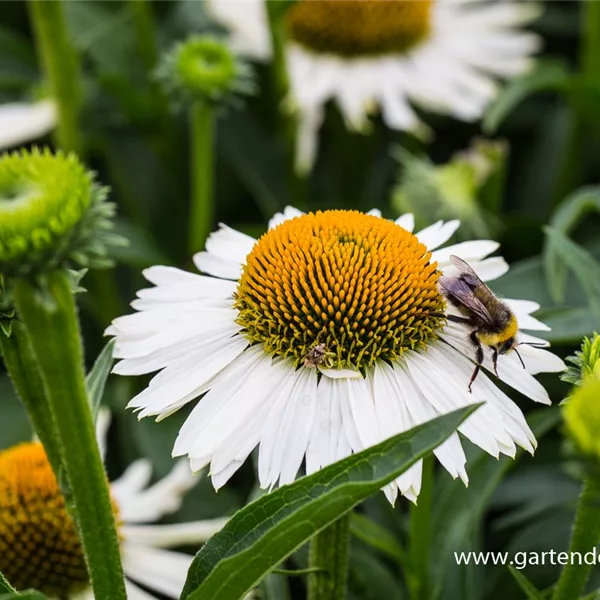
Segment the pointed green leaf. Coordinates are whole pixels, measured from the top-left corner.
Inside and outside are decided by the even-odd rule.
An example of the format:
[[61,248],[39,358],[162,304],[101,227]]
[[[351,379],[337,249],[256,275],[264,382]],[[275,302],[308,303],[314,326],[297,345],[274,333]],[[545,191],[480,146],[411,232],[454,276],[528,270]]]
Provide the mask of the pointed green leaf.
[[557,230],[546,226],[545,231],[556,255],[572,270],[584,290],[586,294],[588,303],[599,324],[600,322],[600,265],[588,251]]
[[521,590],[526,596],[527,600],[544,600],[543,594],[538,590],[535,587],[527,578],[523,573],[514,567],[509,565],[508,568],[509,571],[515,580]]
[[181,598],[191,600],[234,600],[240,598],[292,552],[351,508],[395,479],[417,461],[444,441],[478,406],[472,405],[440,417],[336,463],[310,476],[302,478],[256,500],[234,515],[224,528],[206,543],[194,559]]
[[[567,236],[585,216],[594,212],[600,213],[600,187],[586,187],[578,190],[566,198],[557,209],[550,220],[549,226]],[[544,266],[549,289],[555,301],[560,302],[564,301],[567,272],[566,265],[562,262],[551,237],[546,240],[544,252]]]
[[505,86],[503,90],[489,106],[484,116],[483,123],[483,129],[488,134],[494,133],[516,106],[533,94],[546,91],[565,91],[569,88],[570,74],[566,66],[560,61],[554,60],[550,61],[540,61],[534,70],[514,79]]
[[398,542],[395,536],[389,531],[376,522],[370,519],[365,515],[357,513],[353,513],[351,523],[351,532],[353,536],[397,562],[402,563],[405,559],[405,552]]
[[94,419],[96,419],[106,384],[113,362],[114,339],[107,343],[97,358],[91,370],[86,377],[86,385]]

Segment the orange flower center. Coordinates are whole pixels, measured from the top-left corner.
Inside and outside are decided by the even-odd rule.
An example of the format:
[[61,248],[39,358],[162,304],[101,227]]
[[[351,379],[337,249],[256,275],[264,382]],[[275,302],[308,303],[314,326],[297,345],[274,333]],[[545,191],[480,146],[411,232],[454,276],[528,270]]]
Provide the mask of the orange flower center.
[[322,53],[330,53],[349,57],[387,54],[392,53],[403,53],[417,45],[426,38],[430,30],[432,0],[300,0],[291,7],[286,15],[286,19],[289,33],[294,40],[312,50]]
[[[75,526],[67,510],[64,498],[41,444],[37,443],[25,443],[0,452],[0,570],[17,590],[34,588],[52,597],[65,597],[90,585],[83,552]],[[115,503],[112,508],[117,512]]]
[[315,362],[331,368],[363,369],[378,360],[398,360],[407,349],[423,347],[443,325],[443,320],[431,313],[444,313],[444,301],[437,288],[439,274],[428,250],[414,235],[390,221],[354,211],[336,210],[309,214],[286,221],[262,236],[249,254],[235,297],[235,305],[239,312],[237,321],[250,341],[263,344],[266,352],[274,356],[292,357],[297,365]]

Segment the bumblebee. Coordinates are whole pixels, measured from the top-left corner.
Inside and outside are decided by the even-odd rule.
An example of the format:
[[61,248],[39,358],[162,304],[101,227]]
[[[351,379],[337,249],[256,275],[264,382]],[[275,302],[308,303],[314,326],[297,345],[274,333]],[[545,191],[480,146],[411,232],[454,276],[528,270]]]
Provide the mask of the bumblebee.
[[460,272],[455,276],[442,276],[439,281],[440,290],[449,302],[460,312],[462,316],[447,314],[446,318],[450,321],[467,325],[472,329],[469,338],[475,349],[475,357],[476,365],[468,385],[469,392],[481,368],[484,358],[483,346],[491,347],[494,372],[498,377],[497,366],[498,355],[504,355],[514,349],[524,369],[525,365],[516,348],[518,344],[516,338],[518,331],[518,321],[508,305],[497,298],[468,264],[453,254],[450,259]]

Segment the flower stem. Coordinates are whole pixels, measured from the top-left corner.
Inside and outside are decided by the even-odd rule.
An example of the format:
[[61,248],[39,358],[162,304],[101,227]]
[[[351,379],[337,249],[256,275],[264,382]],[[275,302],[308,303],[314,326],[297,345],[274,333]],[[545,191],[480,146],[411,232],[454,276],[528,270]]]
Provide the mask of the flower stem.
[[81,88],[78,58],[68,36],[61,0],[29,0],[28,4],[36,41],[38,55],[43,65],[52,96],[57,103],[59,119],[57,134],[58,146],[67,151],[80,151],[80,138],[78,124],[81,101]]
[[417,504],[411,507],[410,516],[409,541],[409,562],[411,569],[408,579],[410,595],[411,600],[423,600],[428,598],[428,581],[431,522],[431,514],[434,471],[434,461],[431,455],[423,459],[422,485]]
[[600,73],[600,3],[593,1],[582,4],[582,27],[583,39],[580,54],[580,65],[582,73],[592,78],[598,78]]
[[148,0],[131,0],[130,5],[132,13],[133,24],[136,31],[138,48],[141,56],[146,68],[150,71],[155,68],[158,58],[158,50],[157,46],[155,20],[151,4]]
[[53,416],[45,394],[42,380],[34,353],[24,325],[16,318],[12,323],[10,338],[0,333],[0,348],[7,371],[33,425],[34,430],[45,448],[46,453],[55,473],[59,473],[61,464],[60,447],[56,434]]
[[310,545],[309,562],[310,573],[308,581],[308,600],[342,600],[346,599],[347,584],[351,510],[311,539]]
[[[570,556],[576,551],[582,556],[596,547],[600,540],[600,480],[593,477],[584,482],[583,488],[578,502],[575,519],[572,530],[569,551]],[[581,596],[584,590],[591,568],[585,561],[572,561],[563,568],[553,595],[553,600],[572,600]]]
[[214,136],[214,108],[206,102],[198,101],[192,105],[190,117],[191,121],[191,162],[190,166],[191,178],[191,205],[189,239],[189,250],[193,253],[201,250],[212,227],[213,211],[213,176],[214,162],[213,158],[214,148],[213,140]]
[[[554,205],[558,205],[581,182],[586,148],[589,137],[588,124],[583,116],[577,112],[577,106],[572,106],[571,122],[564,154],[564,162],[554,192]],[[579,51],[579,70],[585,82],[593,82],[600,77],[600,2],[590,0],[581,4],[581,43]]]
[[72,502],[88,567],[95,600],[124,600],[126,596],[120,558],[119,546],[107,482],[98,447],[85,383],[80,332],[73,295],[67,273],[62,271],[51,272],[38,286],[22,279],[15,282],[14,293],[17,310],[25,326],[40,369],[45,391],[55,423],[63,461],[70,485],[66,501]]
[[297,126],[296,119],[286,104],[289,94],[289,78],[287,66],[283,17],[285,12],[289,7],[289,2],[281,2],[267,1],[265,4],[268,16],[273,58],[272,63],[273,91],[279,119],[279,126],[285,142],[289,168],[288,179],[295,206],[301,206],[304,202],[304,187],[296,172],[296,148]]

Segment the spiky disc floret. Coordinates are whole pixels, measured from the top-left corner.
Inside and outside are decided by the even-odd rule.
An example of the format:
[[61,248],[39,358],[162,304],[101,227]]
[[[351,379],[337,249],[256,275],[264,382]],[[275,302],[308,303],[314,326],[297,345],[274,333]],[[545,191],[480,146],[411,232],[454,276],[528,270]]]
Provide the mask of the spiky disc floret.
[[186,41],[178,44],[165,56],[156,73],[158,79],[177,104],[184,104],[200,100],[215,103],[230,103],[236,96],[254,92],[251,68],[232,52],[226,44],[213,36],[193,36]]
[[42,150],[35,148],[30,151],[21,151],[0,156],[0,273],[9,276],[43,272],[55,268],[73,266],[94,267],[107,266],[107,246],[123,242],[120,238],[111,232],[111,218],[114,212],[114,206],[106,201],[107,190],[94,183],[92,174],[88,172],[75,156],[58,152],[54,155],[47,149]]

